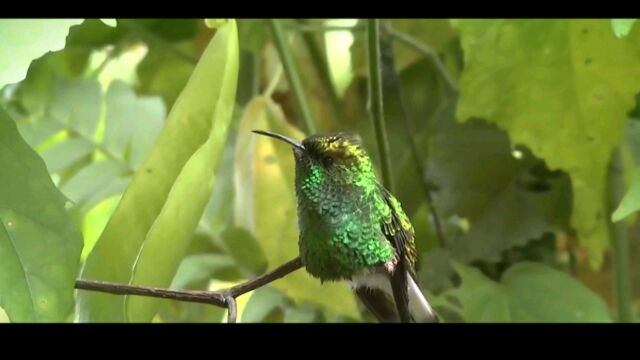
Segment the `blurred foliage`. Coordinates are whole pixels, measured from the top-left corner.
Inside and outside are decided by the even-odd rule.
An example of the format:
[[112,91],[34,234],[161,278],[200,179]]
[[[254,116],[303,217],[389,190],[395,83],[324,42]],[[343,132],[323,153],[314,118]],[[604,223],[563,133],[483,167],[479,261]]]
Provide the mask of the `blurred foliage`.
[[[12,57],[0,57],[0,239],[0,321],[82,321],[225,322],[226,310],[211,306],[165,300],[78,292],[73,310],[73,279],[78,277],[181,289],[216,289],[239,284],[297,256],[297,229],[293,158],[287,145],[250,133],[252,129],[273,130],[301,140],[305,135],[300,129],[301,120],[265,19],[89,19],[83,20],[0,20],[1,51]],[[611,215],[628,229],[635,315],[640,307],[640,224],[636,221],[640,203],[640,126],[637,102],[640,90],[640,45],[636,19],[564,20],[490,20],[396,19],[383,21],[382,36],[389,26],[434,54],[440,65],[422,51],[390,36],[394,65],[384,69],[384,109],[396,194],[415,226],[419,256],[419,279],[443,319],[450,322],[607,322],[616,320],[615,269],[611,260]],[[282,20],[318,130],[358,132],[375,163],[379,157],[368,108],[366,41],[362,20]],[[239,322],[337,322],[374,321],[344,284],[322,283],[300,270],[238,299]],[[616,146],[623,150],[627,194],[618,209],[610,209],[610,155]],[[434,207],[443,226],[439,235],[431,218]],[[459,93],[446,82],[443,70],[458,85]]]

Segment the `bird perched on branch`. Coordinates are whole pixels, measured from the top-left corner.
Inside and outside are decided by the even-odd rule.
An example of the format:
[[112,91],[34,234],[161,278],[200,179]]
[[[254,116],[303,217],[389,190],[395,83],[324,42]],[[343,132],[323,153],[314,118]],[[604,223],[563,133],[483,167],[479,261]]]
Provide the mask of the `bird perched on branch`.
[[286,142],[292,146],[296,167],[295,179],[298,219],[300,231],[299,248],[301,258],[308,273],[322,281],[345,281],[349,283],[363,303],[381,322],[437,322],[437,317],[418,284],[415,269],[416,254],[413,227],[395,197],[378,182],[370,158],[357,138],[343,133],[313,135],[305,139],[301,143],[282,135],[266,131],[254,130],[254,132]]

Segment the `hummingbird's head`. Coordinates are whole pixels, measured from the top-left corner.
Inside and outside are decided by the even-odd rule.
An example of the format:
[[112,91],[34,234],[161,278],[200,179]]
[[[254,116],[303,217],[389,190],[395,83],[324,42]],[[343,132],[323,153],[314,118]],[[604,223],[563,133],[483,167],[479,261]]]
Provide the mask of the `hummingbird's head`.
[[320,171],[324,174],[343,174],[351,172],[363,175],[373,174],[373,169],[370,158],[362,146],[360,138],[354,135],[343,133],[336,133],[318,134],[310,136],[300,142],[272,132],[257,130],[252,131],[254,132],[263,135],[272,137],[288,143],[293,147],[297,170],[302,174],[308,173],[312,173]]

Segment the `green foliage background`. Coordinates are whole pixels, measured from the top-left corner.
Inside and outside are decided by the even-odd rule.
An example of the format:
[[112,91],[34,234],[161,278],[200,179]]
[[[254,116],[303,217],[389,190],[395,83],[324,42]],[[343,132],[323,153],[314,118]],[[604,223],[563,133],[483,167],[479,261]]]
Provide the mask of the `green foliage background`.
[[[74,278],[83,278],[179,289],[217,289],[241,283],[297,256],[297,230],[292,156],[287,145],[251,134],[252,129],[273,130],[301,140],[305,135],[300,111],[286,79],[267,20],[195,19],[80,19],[76,20],[0,20],[0,55],[0,83],[0,320],[15,322],[46,321],[116,322],[223,322],[226,310],[201,304],[73,291]],[[419,276],[442,318],[449,322],[587,322],[638,321],[640,298],[640,238],[635,214],[640,208],[640,112],[635,101],[640,90],[640,33],[634,19],[590,20],[412,20],[382,20],[382,35],[390,41],[395,64],[384,63],[384,112],[394,179],[394,191],[416,227],[419,255]],[[368,64],[364,20],[281,20],[317,130],[358,132],[375,162],[379,160],[368,104]],[[238,299],[240,322],[349,322],[374,321],[344,284],[321,283],[301,270]],[[443,228],[441,237],[431,219],[435,208]]]

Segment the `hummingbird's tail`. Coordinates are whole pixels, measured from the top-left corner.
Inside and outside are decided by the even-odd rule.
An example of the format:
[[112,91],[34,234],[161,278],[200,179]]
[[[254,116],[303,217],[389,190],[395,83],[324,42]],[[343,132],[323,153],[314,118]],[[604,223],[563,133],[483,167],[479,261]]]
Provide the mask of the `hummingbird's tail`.
[[[395,304],[389,275],[380,273],[354,278],[350,284],[362,302],[373,314],[380,322],[400,322],[400,317],[398,313],[398,309]],[[413,322],[426,323],[433,323],[440,322],[423,292],[411,274],[407,273],[407,294],[409,311]]]
[[440,322],[423,292],[415,281],[413,277],[409,275],[408,278],[408,287],[409,309],[412,316],[415,322],[427,322],[431,323]]

